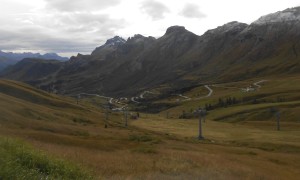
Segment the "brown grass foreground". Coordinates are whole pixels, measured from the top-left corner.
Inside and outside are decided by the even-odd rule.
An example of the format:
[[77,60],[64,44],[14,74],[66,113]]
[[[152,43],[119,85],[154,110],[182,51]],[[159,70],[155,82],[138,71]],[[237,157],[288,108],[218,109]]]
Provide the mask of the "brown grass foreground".
[[300,165],[300,141],[299,126],[290,125],[285,127],[290,127],[281,132],[274,131],[267,122],[257,129],[257,122],[241,124],[232,124],[207,120],[204,126],[204,132],[207,139],[199,142],[196,138],[197,134],[197,120],[166,119],[162,116],[141,114],[142,118],[138,120],[131,120],[128,127],[124,127],[122,116],[117,113],[110,113],[108,128],[104,128],[104,114],[99,108],[86,104],[77,105],[74,100],[45,93],[26,85],[10,81],[0,80],[1,89],[0,98],[0,133],[4,136],[20,137],[31,143],[35,147],[48,153],[64,159],[68,159],[76,163],[84,165],[92,170],[96,179],[297,179],[300,175],[299,169]]

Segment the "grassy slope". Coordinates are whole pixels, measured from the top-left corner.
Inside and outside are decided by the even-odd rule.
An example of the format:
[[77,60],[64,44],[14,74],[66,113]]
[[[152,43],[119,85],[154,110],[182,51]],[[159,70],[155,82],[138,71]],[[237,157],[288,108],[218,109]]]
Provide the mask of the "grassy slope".
[[[264,157],[264,162],[271,161],[278,164],[282,164],[282,168],[300,166],[293,160],[289,158],[293,157],[298,159],[300,151],[300,98],[299,94],[300,86],[300,76],[292,76],[288,77],[266,77],[267,81],[261,84],[262,87],[258,91],[246,93],[241,91],[240,88],[244,88],[262,79],[255,79],[246,81],[220,84],[211,87],[214,91],[213,95],[209,98],[205,98],[198,100],[176,102],[179,97],[171,97],[158,101],[178,104],[178,106],[165,111],[157,115],[149,115],[141,121],[135,121],[133,124],[138,127],[144,128],[156,132],[160,132],[183,139],[187,141],[193,141],[198,134],[198,119],[178,119],[183,110],[189,112],[203,106],[207,103],[217,104],[219,98],[234,97],[238,99],[247,99],[243,103],[217,109],[210,111],[203,126],[203,133],[206,139],[210,142],[224,146],[250,148],[242,153],[246,153],[253,154],[253,157]],[[209,92],[202,85],[183,94],[188,97],[197,98],[205,95]],[[276,131],[276,118],[270,111],[271,106],[281,111],[281,131]],[[269,153],[270,157],[265,157],[261,154],[252,153],[254,149],[259,149]],[[262,168],[260,165],[253,163],[253,167]],[[252,104],[253,98],[257,100],[258,104]],[[283,157],[283,155],[290,152],[290,157]],[[214,151],[221,150],[217,146]],[[283,163],[283,159],[288,160]],[[293,177],[284,177],[288,179]],[[167,115],[170,118],[166,119]]]
[[[270,108],[273,107],[280,110],[282,119],[285,121],[295,122],[299,122],[300,112],[300,93],[299,95],[300,87],[300,75],[295,76],[285,77],[265,77],[266,82],[259,84],[263,87],[256,91],[246,93],[241,91],[241,88],[245,88],[248,87],[254,83],[259,81],[262,79],[253,79],[246,81],[218,84],[214,86],[210,86],[214,91],[213,95],[209,98],[205,98],[198,100],[186,101],[181,103],[176,107],[168,110],[170,116],[175,117],[179,117],[183,110],[189,112],[198,108],[199,107],[204,107],[205,104],[217,104],[220,97],[224,100],[228,97],[234,97],[238,100],[243,102],[235,105],[229,106],[226,108],[218,108],[210,112],[208,116],[211,119],[229,121],[230,117],[234,119],[233,121],[243,121],[248,120],[255,121],[274,120],[274,116],[270,112]],[[195,98],[203,96],[207,94],[208,90],[201,86],[185,93],[184,95],[190,97]],[[175,103],[175,99],[179,97],[172,97],[159,101],[162,102]],[[253,103],[254,99],[258,102],[255,104]],[[163,112],[160,114],[164,114],[167,112]]]
[[71,163],[54,158],[44,154],[41,152],[34,149],[22,141],[9,138],[0,137],[0,179],[92,179],[92,177],[80,167],[76,166]]
[[[254,147],[262,149],[267,149],[289,151],[297,151],[299,154],[300,140],[300,93],[300,75],[295,76],[280,77],[264,77],[267,81],[260,84],[262,86],[259,90],[252,92],[243,92],[240,90],[262,79],[251,79],[246,81],[227,83],[210,86],[214,91],[211,97],[198,100],[175,102],[181,98],[172,96],[168,98],[158,101],[178,104],[178,106],[162,112],[157,116],[149,117],[154,121],[142,121],[136,122],[136,125],[155,131],[159,131],[179,135],[186,138],[197,137],[198,121],[194,118],[186,120],[178,119],[184,110],[187,113],[209,103],[214,104],[218,103],[218,98],[226,99],[226,97],[234,97],[238,100],[244,99],[244,102],[223,108],[222,107],[209,111],[206,118],[209,122],[205,124],[204,132],[207,138],[217,142]],[[207,94],[209,90],[201,86],[184,93],[185,97],[198,98]],[[281,132],[276,132],[276,118],[274,114],[270,112],[270,108],[274,108],[279,110],[281,114]],[[258,103],[252,104],[253,99],[256,99]],[[165,119],[168,115],[169,119]]]
[[[77,106],[75,100],[57,96],[37,90],[29,86],[11,81],[1,80],[0,85],[1,89],[0,98],[0,134],[6,136],[21,137],[38,149],[42,150],[47,154],[51,154],[83,165],[91,169],[97,178],[118,178],[179,179],[190,179],[196,177],[206,179],[274,179],[278,178],[287,179],[295,179],[300,175],[298,169],[300,160],[299,155],[300,143],[298,126],[293,126],[280,132],[274,131],[270,123],[258,128],[250,124],[234,124],[208,120],[204,126],[204,134],[209,140],[198,142],[195,138],[197,134],[197,120],[166,119],[163,112],[157,115],[141,114],[142,118],[138,120],[129,120],[129,127],[125,127],[121,114],[110,112],[108,128],[104,128],[104,114],[100,108],[81,102]],[[169,113],[174,114],[182,108],[190,108],[199,104],[195,102],[187,102],[181,106],[171,109]]]

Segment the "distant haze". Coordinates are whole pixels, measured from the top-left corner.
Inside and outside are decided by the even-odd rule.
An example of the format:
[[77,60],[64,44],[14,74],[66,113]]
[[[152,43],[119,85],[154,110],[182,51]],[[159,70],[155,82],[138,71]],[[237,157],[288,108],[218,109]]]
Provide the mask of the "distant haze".
[[78,53],[89,54],[96,47],[102,45],[109,38],[118,35],[125,39],[136,34],[159,37],[163,35],[168,26],[179,25],[184,26],[189,30],[199,35],[203,34],[206,30],[211,29],[231,21],[237,21],[247,23],[251,23],[263,15],[293,7],[300,5],[299,0],[274,0],[270,1],[254,0],[250,1],[232,0],[201,0],[122,0],[30,0],[1,0],[0,13],[0,50],[16,52],[40,52],[38,53],[53,52],[65,56],[75,55]]

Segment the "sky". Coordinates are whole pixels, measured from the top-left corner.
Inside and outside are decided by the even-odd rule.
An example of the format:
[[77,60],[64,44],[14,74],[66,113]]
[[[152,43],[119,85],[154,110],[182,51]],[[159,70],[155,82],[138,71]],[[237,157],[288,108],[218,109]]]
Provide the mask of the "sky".
[[174,25],[185,26],[186,29],[198,35],[202,35],[206,31],[217,27],[232,21],[237,21],[249,24],[264,15],[293,7],[300,6],[300,0],[200,0],[1,0],[0,9],[0,50],[14,52],[31,52],[48,53],[53,52],[63,56],[69,57],[78,53],[85,54],[89,54],[97,47],[105,43],[107,39],[111,38],[117,35],[126,39],[137,34],[141,34],[144,36],[152,36],[158,38],[164,35],[167,28]]

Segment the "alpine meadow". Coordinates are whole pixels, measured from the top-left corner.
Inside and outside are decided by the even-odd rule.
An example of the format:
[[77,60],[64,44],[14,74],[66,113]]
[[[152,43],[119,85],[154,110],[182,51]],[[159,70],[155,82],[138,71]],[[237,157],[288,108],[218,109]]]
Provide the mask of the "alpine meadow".
[[[184,1],[183,11],[177,12],[175,6],[180,2],[174,1],[173,5],[163,1],[146,0],[136,1],[138,9],[128,9],[128,13],[121,13],[122,6],[127,7],[124,0],[110,1],[69,1],[68,6],[61,1],[36,0],[26,4],[41,4],[20,16],[10,14],[6,17],[21,18],[24,26],[18,33],[12,29],[0,30],[0,118],[0,179],[176,179],[219,179],[238,180],[243,179],[288,180],[299,179],[300,173],[300,6],[292,7],[264,15],[248,24],[236,21],[232,21],[206,31],[201,35],[192,32],[182,25],[189,22],[203,22],[212,17],[195,1]],[[166,25],[173,13],[180,25],[173,25],[165,28],[162,36],[149,36],[146,32],[157,31],[148,27],[163,24]],[[147,18],[149,25],[140,23],[138,29],[143,32],[125,38],[115,32],[134,32],[130,26],[137,27],[130,18],[133,13],[137,19]],[[88,53],[83,53],[90,44],[86,40],[96,32],[99,36],[113,35]],[[65,58],[63,52],[69,52],[73,48],[79,52],[69,58]],[[41,31],[33,28],[33,24],[50,29]],[[52,17],[53,26],[49,25],[47,18]],[[55,31],[67,32],[54,36]],[[124,17],[119,20],[117,11]],[[93,22],[102,27],[98,30]],[[27,48],[32,52],[21,51]],[[40,11],[44,14],[33,14]],[[0,22],[7,22],[0,18]],[[20,3],[19,9],[24,6]],[[68,40],[69,35],[74,37]]]

